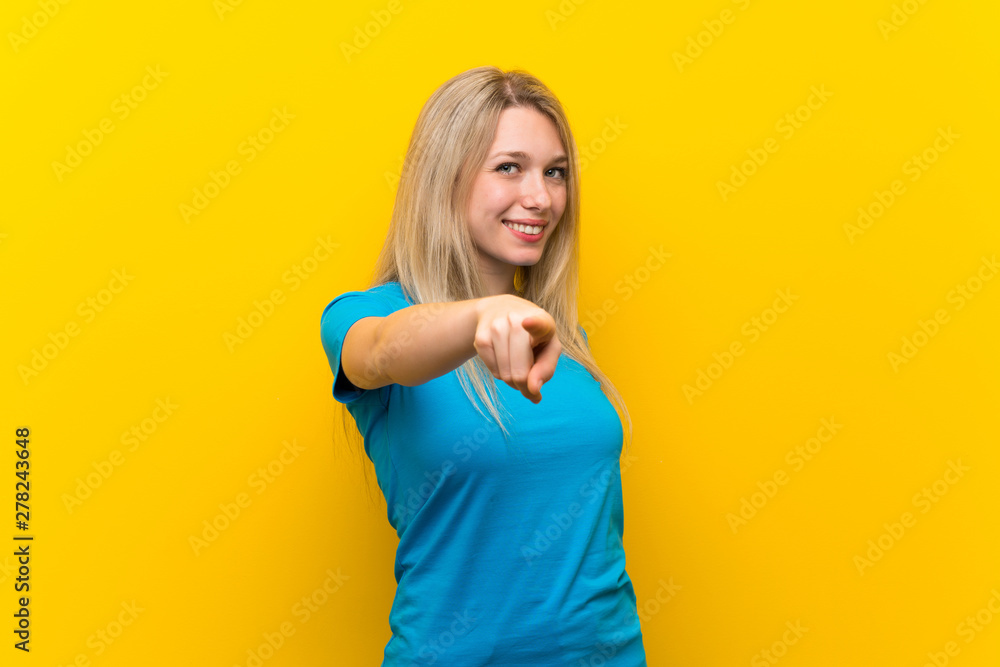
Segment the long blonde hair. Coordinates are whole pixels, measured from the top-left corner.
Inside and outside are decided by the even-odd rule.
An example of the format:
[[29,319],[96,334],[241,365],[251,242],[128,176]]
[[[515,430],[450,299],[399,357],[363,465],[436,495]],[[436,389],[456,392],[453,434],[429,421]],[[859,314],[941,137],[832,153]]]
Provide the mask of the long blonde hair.
[[[441,85],[425,103],[417,119],[405,156],[388,231],[368,289],[396,280],[413,304],[459,301],[487,296],[477,259],[478,255],[466,221],[466,204],[477,168],[486,161],[502,111],[515,106],[536,109],[554,122],[568,157],[565,208],[536,265],[515,267],[515,288],[517,295],[538,305],[554,318],[563,353],[581,364],[591,373],[613,404],[620,419],[626,448],[631,447],[632,422],[622,396],[597,364],[578,328],[577,311],[580,203],[578,150],[563,109],[555,95],[537,78],[522,70],[483,66],[462,72]],[[497,407],[496,380],[477,354],[456,369],[461,386],[477,411],[486,417],[473,391],[507,440],[511,434]],[[362,442],[359,430],[349,425],[347,406],[340,404],[344,432],[358,453]]]

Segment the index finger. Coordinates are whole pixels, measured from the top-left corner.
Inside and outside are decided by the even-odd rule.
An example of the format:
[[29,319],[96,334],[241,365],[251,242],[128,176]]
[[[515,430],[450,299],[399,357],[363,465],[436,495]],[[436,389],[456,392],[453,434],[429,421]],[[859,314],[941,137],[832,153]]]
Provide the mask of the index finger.
[[561,344],[557,338],[553,338],[544,345],[535,358],[535,362],[529,371],[527,385],[530,392],[539,396],[542,385],[553,377],[561,351]]

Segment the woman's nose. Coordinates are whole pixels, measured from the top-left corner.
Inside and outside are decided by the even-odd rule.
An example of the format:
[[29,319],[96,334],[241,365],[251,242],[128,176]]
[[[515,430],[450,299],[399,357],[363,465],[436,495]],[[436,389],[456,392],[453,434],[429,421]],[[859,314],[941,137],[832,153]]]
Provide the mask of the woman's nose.
[[551,203],[551,198],[543,176],[539,174],[526,179],[525,185],[524,202],[526,208],[536,208],[545,209],[549,207]]

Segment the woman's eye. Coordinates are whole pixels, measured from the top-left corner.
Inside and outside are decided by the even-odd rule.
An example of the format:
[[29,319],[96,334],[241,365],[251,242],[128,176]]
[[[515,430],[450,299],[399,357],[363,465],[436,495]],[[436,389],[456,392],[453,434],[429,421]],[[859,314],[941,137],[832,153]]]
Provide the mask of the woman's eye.
[[[561,179],[566,179],[566,168],[558,168],[550,168],[547,172],[550,176],[555,176]],[[508,174],[513,173],[506,168],[513,167],[520,168],[518,164],[508,162],[500,165],[495,169],[501,173]],[[553,174],[552,172],[557,172],[557,174]]]

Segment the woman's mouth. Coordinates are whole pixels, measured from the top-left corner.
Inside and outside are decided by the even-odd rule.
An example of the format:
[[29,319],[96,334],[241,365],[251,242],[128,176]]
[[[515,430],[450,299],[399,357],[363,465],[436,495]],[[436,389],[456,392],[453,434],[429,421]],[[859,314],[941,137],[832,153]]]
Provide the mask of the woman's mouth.
[[520,239],[531,242],[539,241],[543,237],[544,225],[532,225],[528,224],[511,222],[505,220],[501,222],[513,234]]

